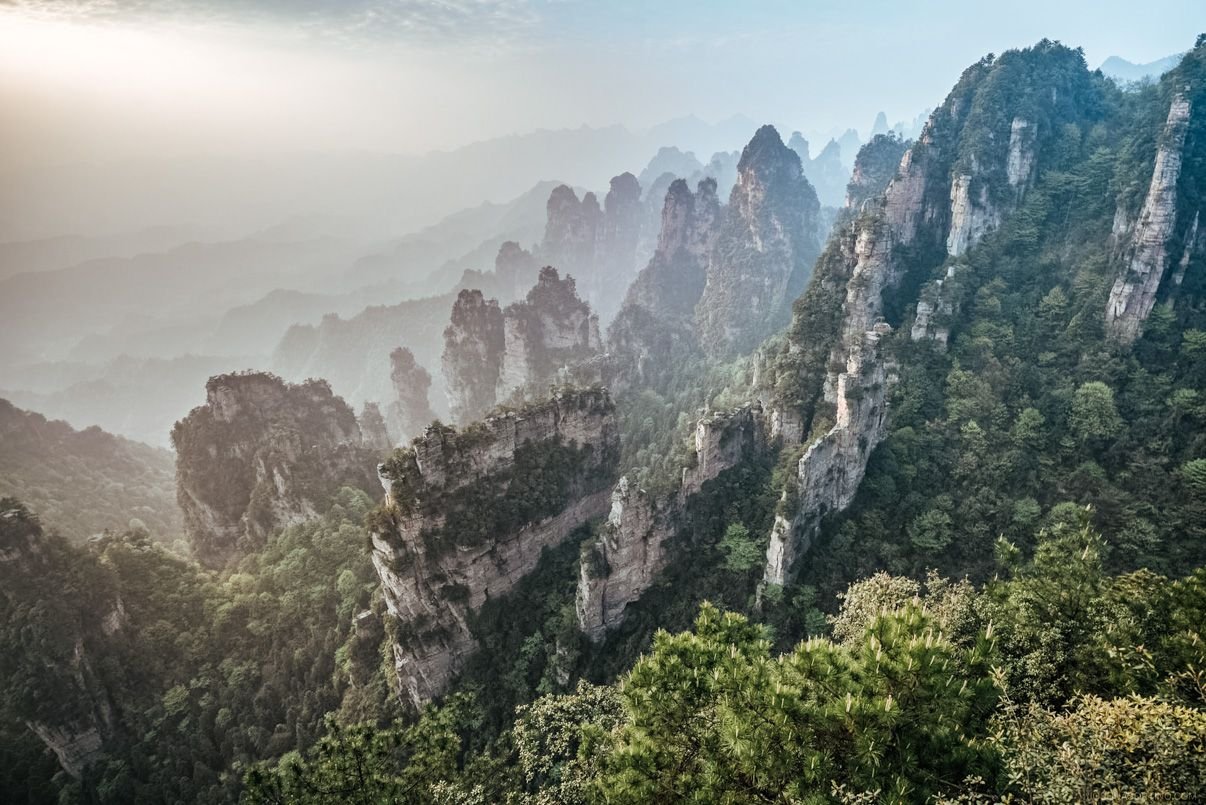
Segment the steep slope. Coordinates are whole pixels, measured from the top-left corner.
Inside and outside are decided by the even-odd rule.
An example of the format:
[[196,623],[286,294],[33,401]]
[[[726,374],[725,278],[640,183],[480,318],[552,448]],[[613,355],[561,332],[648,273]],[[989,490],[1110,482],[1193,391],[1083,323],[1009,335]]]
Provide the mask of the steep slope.
[[370,492],[375,485],[373,469],[379,454],[362,446],[362,436],[352,409],[321,380],[292,385],[264,372],[217,376],[206,382],[206,401],[174,426],[172,437],[177,453],[177,490],[186,530],[194,555],[205,565],[220,567],[235,557],[263,544],[274,529],[308,520],[327,508],[329,500],[344,485]]
[[669,186],[662,209],[660,230],[654,255],[630,286],[620,311],[608,331],[609,349],[617,363],[621,382],[635,381],[648,384],[653,374],[674,360],[673,356],[695,344],[693,313],[704,291],[708,261],[720,229],[721,211],[714,179],[700,180],[695,193],[691,192],[686,181],[678,178]]
[[706,285],[697,310],[701,338],[706,350],[712,355],[723,356],[747,352],[789,320],[791,303],[803,289],[816,256],[820,237],[819,204],[811,186],[802,174],[799,157],[783,144],[775,128],[764,125],[745,148],[738,166],[738,181],[731,194],[727,213],[708,265]]
[[618,463],[619,439],[612,402],[604,389],[559,393],[547,402],[477,423],[462,431],[435,427],[381,466],[381,478],[388,495],[373,524],[373,560],[380,577],[388,611],[387,624],[399,686],[416,707],[443,693],[475,646],[470,627],[471,616],[488,598],[501,596],[534,569],[543,549],[561,544],[581,525],[606,513]]
[[[1099,489],[1114,489],[1113,501],[1131,500],[1137,485],[1175,521],[1181,506],[1129,473],[1120,447],[1109,447],[1118,433],[1114,399],[1124,400],[1135,367],[1125,354],[1108,350],[1106,336],[1126,345],[1141,335],[1146,317],[1156,316],[1164,344],[1189,338],[1200,307],[1193,267],[1201,252],[1197,231],[1202,123],[1191,110],[1202,88],[1201,45],[1156,89],[1128,97],[1086,70],[1080,52],[1046,42],[972,66],[908,152],[881,199],[868,201],[854,224],[831,241],[801,302],[778,366],[772,422],[785,443],[803,450],[771,535],[765,579],[777,585],[794,579],[814,538],[823,531],[826,546],[809,578],[890,557],[901,567],[923,560],[966,570],[983,562],[993,533],[1012,533],[1067,500],[1091,502],[1106,533],[1128,528],[1164,534],[1148,515],[1115,516]],[[1186,381],[1174,348],[1150,367],[1173,383]],[[1187,444],[1165,458],[1164,476],[1197,453]],[[908,478],[893,470],[904,457],[926,468],[924,477]],[[1023,434],[1062,433],[1066,440],[1059,450]],[[859,556],[839,560],[834,552],[839,541]],[[886,437],[891,444],[877,465],[871,454]],[[1186,176],[1176,170],[1183,159],[1196,165]],[[1016,450],[1045,453],[1039,464]],[[1127,415],[1149,423],[1148,415],[1132,408]],[[1137,557],[1134,543],[1117,555]],[[853,536],[860,526],[869,529],[862,542]]]
[[481,418],[497,404],[505,402],[521,403],[528,396],[541,396],[562,371],[585,364],[602,351],[598,322],[589,305],[578,297],[575,280],[568,275],[562,279],[555,268],[545,266],[525,299],[500,310],[496,300],[484,298],[480,290],[462,291],[453,309],[450,323],[444,332],[445,344],[442,362],[454,422],[469,423]]
[[[917,276],[970,249],[1012,212],[1030,185],[1039,162],[1067,125],[1089,124],[1100,114],[1101,93],[1078,52],[1045,41],[1031,50],[1007,52],[998,59],[987,58],[968,69],[903,159],[878,204],[866,204],[853,226],[835,235],[817,265],[817,275],[797,307],[779,369],[772,423],[787,445],[799,444],[809,433],[810,443],[787,490],[768,548],[766,580],[780,584],[793,577],[798,561],[827,513],[847,507],[859,486],[871,451],[883,437],[890,366],[879,353],[879,342],[898,325],[902,307],[915,301]],[[885,308],[884,299],[896,295],[892,308]]]
[[55,532],[77,542],[106,530],[123,531],[136,519],[158,538],[169,542],[180,534],[182,523],[174,492],[174,461],[170,452],[114,436],[94,427],[78,432],[62,421],[49,421],[39,414],[20,410],[7,401],[0,399],[0,496],[18,498],[34,509]]
[[4,654],[0,661],[0,675],[6,682],[0,706],[5,716],[24,724],[54,753],[65,773],[78,778],[88,766],[104,757],[106,743],[116,728],[113,702],[98,677],[94,663],[99,646],[124,628],[126,619],[122,601],[113,588],[108,573],[100,567],[80,567],[72,562],[70,546],[56,535],[45,533],[36,515],[14,498],[1,498],[0,509],[0,644],[21,650]]

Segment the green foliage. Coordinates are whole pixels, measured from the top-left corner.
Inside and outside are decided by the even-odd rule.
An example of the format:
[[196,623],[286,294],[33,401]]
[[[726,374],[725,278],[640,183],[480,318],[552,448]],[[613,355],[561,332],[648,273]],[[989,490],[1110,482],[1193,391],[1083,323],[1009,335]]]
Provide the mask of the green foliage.
[[417,723],[407,728],[379,730],[369,725],[346,727],[328,719],[326,733],[307,753],[290,753],[277,763],[257,766],[248,772],[242,802],[250,804],[327,805],[331,803],[403,803],[417,805],[442,801],[441,793],[448,793],[437,784],[453,778],[458,769],[462,743],[461,729],[472,705],[471,698],[455,697],[443,706],[427,711]]
[[580,682],[572,694],[544,696],[533,703],[517,710],[514,735],[519,765],[522,771],[525,791],[532,795],[528,801],[535,805],[585,805],[590,801],[591,786],[599,771],[600,755],[592,750],[605,734],[609,733],[622,723],[624,713],[617,689]]
[[727,528],[721,541],[720,548],[725,556],[722,566],[727,570],[742,574],[747,573],[762,563],[765,557],[765,551],[760,549],[758,542],[752,539],[747,528],[739,523],[734,523]]
[[48,421],[37,413],[23,411],[0,399],[0,431],[5,434],[0,446],[0,497],[13,496],[33,508],[52,530],[76,543],[107,530],[119,532],[139,526],[167,545],[181,537],[182,522],[175,500],[175,468],[172,453],[108,434],[95,427],[77,431],[62,421]]
[[1116,408],[1113,389],[1098,381],[1082,384],[1077,390],[1073,398],[1069,421],[1073,433],[1081,440],[1105,439],[1115,436],[1122,428],[1123,424]]
[[1029,803],[1097,802],[1158,803],[1202,801],[1206,796],[1206,712],[1149,698],[1134,697],[1109,700],[1088,696],[1076,699],[1068,710],[1057,713],[1034,705],[1010,708],[998,719],[994,738],[1001,748],[1008,787]]
[[704,606],[693,633],[656,635],[652,652],[623,680],[622,693],[627,723],[612,737],[598,787],[608,802],[719,802],[814,801],[825,796],[837,780],[867,790],[885,790],[890,798],[920,800],[969,774],[991,768],[993,754],[986,744],[987,716],[996,697],[989,675],[990,642],[981,638],[971,650],[958,649],[941,636],[921,610],[913,606],[877,617],[857,646],[839,646],[823,640],[809,640],[784,657],[773,658],[761,630],[741,617]]

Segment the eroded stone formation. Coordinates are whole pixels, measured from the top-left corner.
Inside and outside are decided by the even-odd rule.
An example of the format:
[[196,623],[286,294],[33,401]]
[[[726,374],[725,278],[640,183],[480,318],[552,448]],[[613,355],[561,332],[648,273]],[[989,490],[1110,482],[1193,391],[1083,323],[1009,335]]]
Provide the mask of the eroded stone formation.
[[768,444],[761,405],[755,404],[731,411],[706,414],[697,421],[695,436],[695,462],[683,470],[681,483],[674,495],[667,498],[656,498],[630,484],[627,478],[621,478],[612,493],[610,514],[597,539],[583,545],[576,605],[579,626],[589,639],[596,642],[622,623],[628,606],[640,598],[666,566],[670,558],[669,543],[682,527],[689,501],[702,490],[705,484],[764,450]]
[[[817,266],[817,275],[797,310],[781,361],[795,376],[790,383],[778,379],[770,416],[772,434],[786,445],[799,445],[808,433],[820,430],[803,452],[795,476],[785,489],[770,539],[764,576],[767,583],[782,584],[792,579],[824,516],[849,506],[864,475],[868,458],[886,432],[887,402],[893,371],[882,342],[892,337],[893,326],[884,320],[883,296],[898,289],[905,271],[931,271],[943,265],[942,255],[960,256],[999,226],[1022,199],[1041,163],[1040,134],[1033,122],[1006,109],[1003,117],[992,104],[975,104],[978,93],[997,93],[1016,82],[1018,74],[1035,72],[1028,58],[1050,61],[1051,86],[1029,87],[1030,98],[1014,99],[1019,108],[1046,110],[1043,119],[1074,118],[1088,111],[1067,107],[1065,99],[1087,96],[1088,73],[1078,52],[1047,42],[1026,54],[1010,53],[997,60],[987,58],[967,70],[944,104],[932,114],[917,141],[905,152],[882,194],[858,201],[858,214],[833,236]],[[903,301],[917,306],[910,336],[943,347],[950,333],[945,321],[954,304],[947,288],[959,275],[954,264],[915,298]],[[826,353],[817,344],[833,344]]]
[[332,494],[345,485],[371,492],[376,486],[373,470],[378,454],[362,445],[362,436],[353,410],[322,381],[314,380],[294,385],[266,372],[215,376],[206,383],[207,401],[174,425],[172,438],[177,454],[177,493],[189,540],[197,559],[208,566],[221,566],[237,555],[262,545],[273,530],[310,519],[320,513]]
[[[1174,233],[1178,218],[1177,195],[1186,136],[1190,124],[1191,104],[1184,95],[1177,95],[1172,102],[1160,140],[1150,185],[1137,221],[1129,226],[1125,210],[1120,206],[1115,218],[1115,236],[1126,240],[1122,269],[1112,288],[1107,304],[1105,318],[1107,332],[1118,342],[1129,344],[1139,336],[1143,324],[1153,307],[1170,259],[1168,244]],[[1186,265],[1196,244],[1198,211],[1195,211],[1182,260]]]
[[694,312],[704,289],[708,261],[720,228],[721,210],[714,179],[702,179],[693,194],[684,180],[674,180],[667,191],[662,210],[660,233],[653,257],[629,288],[623,306],[609,330],[609,346],[624,380],[648,381],[658,365],[673,360],[680,344],[694,343]]
[[819,249],[820,228],[820,206],[813,188],[803,176],[799,157],[783,143],[773,126],[762,126],[744,150],[724,221],[708,265],[705,288],[696,311],[702,344],[711,355],[724,356],[748,352],[789,320],[791,303],[803,291]]
[[472,422],[484,416],[497,402],[496,396],[504,350],[504,326],[502,312],[496,300],[486,300],[479,289],[460,291],[452,310],[450,322],[444,331],[444,346],[442,364],[452,419],[456,422]]
[[552,191],[547,206],[546,233],[536,255],[540,261],[576,278],[583,297],[605,321],[609,321],[618,308],[625,289],[637,271],[637,253],[645,218],[640,184],[630,172],[612,178],[602,209],[595,194],[587,192],[580,201],[571,187],[560,185]]
[[380,577],[388,613],[387,622],[400,688],[417,707],[444,691],[476,645],[469,620],[487,599],[502,596],[535,567],[543,548],[560,544],[581,525],[607,513],[619,459],[619,437],[613,403],[604,389],[563,392],[544,402],[486,420],[462,431],[434,426],[380,467],[380,478],[388,494],[373,527],[373,560]]
[[430,406],[429,395],[432,379],[427,370],[418,364],[412,352],[404,347],[399,347],[390,354],[391,380],[397,397],[389,409],[389,423],[400,443],[405,443],[422,432],[436,417]]
[[541,395],[562,370],[587,362],[602,351],[598,320],[586,303],[578,297],[575,280],[569,276],[561,277],[555,268],[545,266],[526,298],[500,311],[495,301],[482,299],[479,291],[463,291],[458,301],[445,337],[444,367],[453,415],[456,422],[465,423],[481,418],[500,402],[522,402],[526,398]]
[[393,441],[391,437],[384,417],[381,412],[378,403],[366,401],[358,418],[361,435],[361,443],[365,448],[380,453],[390,450],[393,446]]

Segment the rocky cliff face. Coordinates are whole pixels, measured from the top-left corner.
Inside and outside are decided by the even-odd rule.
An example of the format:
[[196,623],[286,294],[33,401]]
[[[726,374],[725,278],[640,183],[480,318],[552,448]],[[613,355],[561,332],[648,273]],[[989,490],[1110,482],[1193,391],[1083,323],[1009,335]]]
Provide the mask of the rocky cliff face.
[[403,346],[390,353],[391,379],[397,398],[389,407],[389,423],[400,444],[405,443],[422,432],[437,417],[430,406],[429,395],[432,378],[425,368],[419,365],[411,351]]
[[[1174,233],[1178,218],[1177,201],[1177,188],[1182,166],[1182,154],[1190,122],[1191,104],[1184,95],[1177,95],[1171,104],[1160,142],[1148,191],[1123,256],[1123,268],[1112,288],[1107,304],[1105,318],[1106,328],[1111,337],[1124,344],[1129,344],[1137,338],[1147,317],[1154,305],[1169,259],[1168,244]],[[1123,234],[1127,230],[1125,212],[1120,208],[1115,220],[1115,235]],[[1196,238],[1196,231],[1187,239],[1190,251]],[[1189,250],[1184,259],[1188,262]]]
[[[826,514],[845,508],[853,500],[871,452],[884,435],[891,370],[882,342],[890,338],[895,323],[884,321],[884,295],[896,293],[905,275],[924,276],[943,264],[945,255],[960,256],[993,230],[1019,203],[1041,162],[1041,132],[1031,118],[999,105],[1007,102],[1043,121],[1082,120],[1085,113],[1072,99],[1092,97],[1089,74],[1078,52],[1045,42],[1027,51],[1012,51],[997,59],[987,58],[968,69],[943,105],[933,113],[916,142],[905,152],[882,194],[860,202],[857,215],[835,234],[817,265],[818,274],[798,307],[780,363],[788,377],[778,376],[771,414],[772,434],[788,444],[799,443],[807,433],[822,431],[802,454],[793,483],[787,484],[768,550],[765,580],[778,585],[790,580]],[[948,269],[948,275],[911,300],[894,299],[897,309],[911,304],[916,312],[910,336],[944,345],[949,334],[941,323],[951,304],[942,287],[958,269]],[[1021,97],[1008,93],[1022,75],[1044,77]],[[815,345],[832,344],[826,352]]]
[[591,307],[579,298],[574,278],[567,276],[562,278],[554,267],[545,267],[524,301],[508,306],[504,313],[504,347],[496,396],[503,401],[519,390],[521,397],[526,389],[533,388],[537,393],[563,368],[589,359],[599,354],[602,348],[598,320]]
[[382,454],[390,450],[394,445],[384,417],[381,412],[378,403],[366,401],[358,418],[358,422],[361,434],[361,445],[367,449]]
[[811,186],[803,176],[799,157],[783,144],[773,126],[762,126],[743,152],[727,213],[708,265],[705,288],[696,311],[702,342],[712,355],[732,355],[749,351],[788,320],[791,303],[803,289],[817,254],[820,226],[819,203]]
[[171,435],[177,454],[177,499],[184,514],[186,534],[199,561],[210,566],[221,566],[238,554],[262,545],[272,530],[313,518],[325,505],[330,496],[344,485],[371,491],[376,486],[373,471],[377,454],[363,447],[361,433],[351,408],[322,380],[293,385],[265,372],[216,376],[206,383],[207,401],[176,424]]
[[[54,753],[64,771],[76,778],[92,763],[102,758],[114,731],[113,706],[93,667],[93,648],[126,627],[126,616],[120,597],[98,576],[81,578],[72,574],[65,542],[44,532],[35,515],[12,498],[0,499],[0,617],[8,628],[37,631],[38,639],[26,642],[29,653],[10,659],[3,669],[23,691],[5,691],[17,698],[3,697],[5,716],[25,725]],[[64,588],[86,594],[87,600],[63,600]],[[81,581],[88,587],[76,590]]]
[[416,707],[443,692],[476,645],[468,622],[487,598],[505,595],[522,577],[534,569],[543,548],[560,544],[581,524],[606,514],[619,460],[619,440],[614,407],[605,389],[561,393],[547,402],[487,420],[463,431],[432,427],[409,448],[397,451],[379,470],[388,495],[373,528],[373,560],[380,577],[388,611],[387,624],[400,688]]
[[545,238],[536,253],[540,261],[576,278],[584,298],[604,321],[609,321],[619,306],[624,290],[637,272],[637,253],[645,220],[640,184],[630,172],[612,178],[602,209],[594,193],[586,193],[580,202],[574,191],[564,184],[554,189],[548,201]]
[[669,542],[682,527],[688,502],[710,481],[765,449],[768,443],[761,406],[755,404],[731,411],[706,414],[696,422],[694,464],[683,469],[682,481],[676,493],[668,498],[655,498],[622,478],[612,492],[610,514],[597,539],[583,545],[576,604],[579,626],[591,641],[598,641],[623,622],[626,608],[646,591],[669,562]]
[[886,189],[900,164],[909,143],[891,134],[881,134],[874,137],[859,150],[851,178],[846,188],[844,207],[857,213],[870,200],[879,197]]
[[505,341],[503,315],[496,300],[485,300],[480,290],[461,290],[452,309],[450,322],[444,331],[444,346],[442,365],[452,419],[457,423],[471,422],[481,418],[495,405]]
[[704,289],[708,260],[719,232],[721,212],[714,179],[702,179],[693,194],[685,180],[677,179],[668,188],[663,205],[658,241],[652,258],[629,288],[624,304],[609,330],[609,348],[624,379],[647,380],[658,364],[674,359],[678,344],[695,341],[693,315]]
[[878,340],[892,332],[889,325],[881,323],[865,334],[861,346],[850,352],[844,372],[838,374],[836,414],[833,427],[808,447],[798,464],[795,484],[788,484],[789,505],[777,513],[769,541],[764,579],[769,583],[783,584],[790,580],[800,558],[808,549],[822,519],[829,513],[843,510],[850,504],[862,480],[870,454],[883,438],[888,412],[887,398],[890,369],[878,353]]
[[444,368],[454,419],[464,424],[481,418],[500,402],[518,403],[529,397],[540,396],[563,369],[587,362],[600,354],[602,348],[598,320],[588,305],[578,297],[575,280],[569,276],[562,278],[555,268],[545,267],[525,299],[499,311],[495,301],[482,299],[480,291],[462,292],[445,335]]

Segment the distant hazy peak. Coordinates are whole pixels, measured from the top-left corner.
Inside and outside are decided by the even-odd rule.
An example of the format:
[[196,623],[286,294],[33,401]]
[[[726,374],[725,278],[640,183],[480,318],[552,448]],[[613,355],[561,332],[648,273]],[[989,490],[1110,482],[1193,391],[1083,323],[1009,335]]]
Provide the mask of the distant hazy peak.
[[1167,71],[1177,66],[1185,54],[1177,53],[1156,60],[1148,63],[1135,63],[1118,56],[1110,56],[1103,62],[1099,68],[1105,75],[1119,81],[1126,82],[1157,79]]

